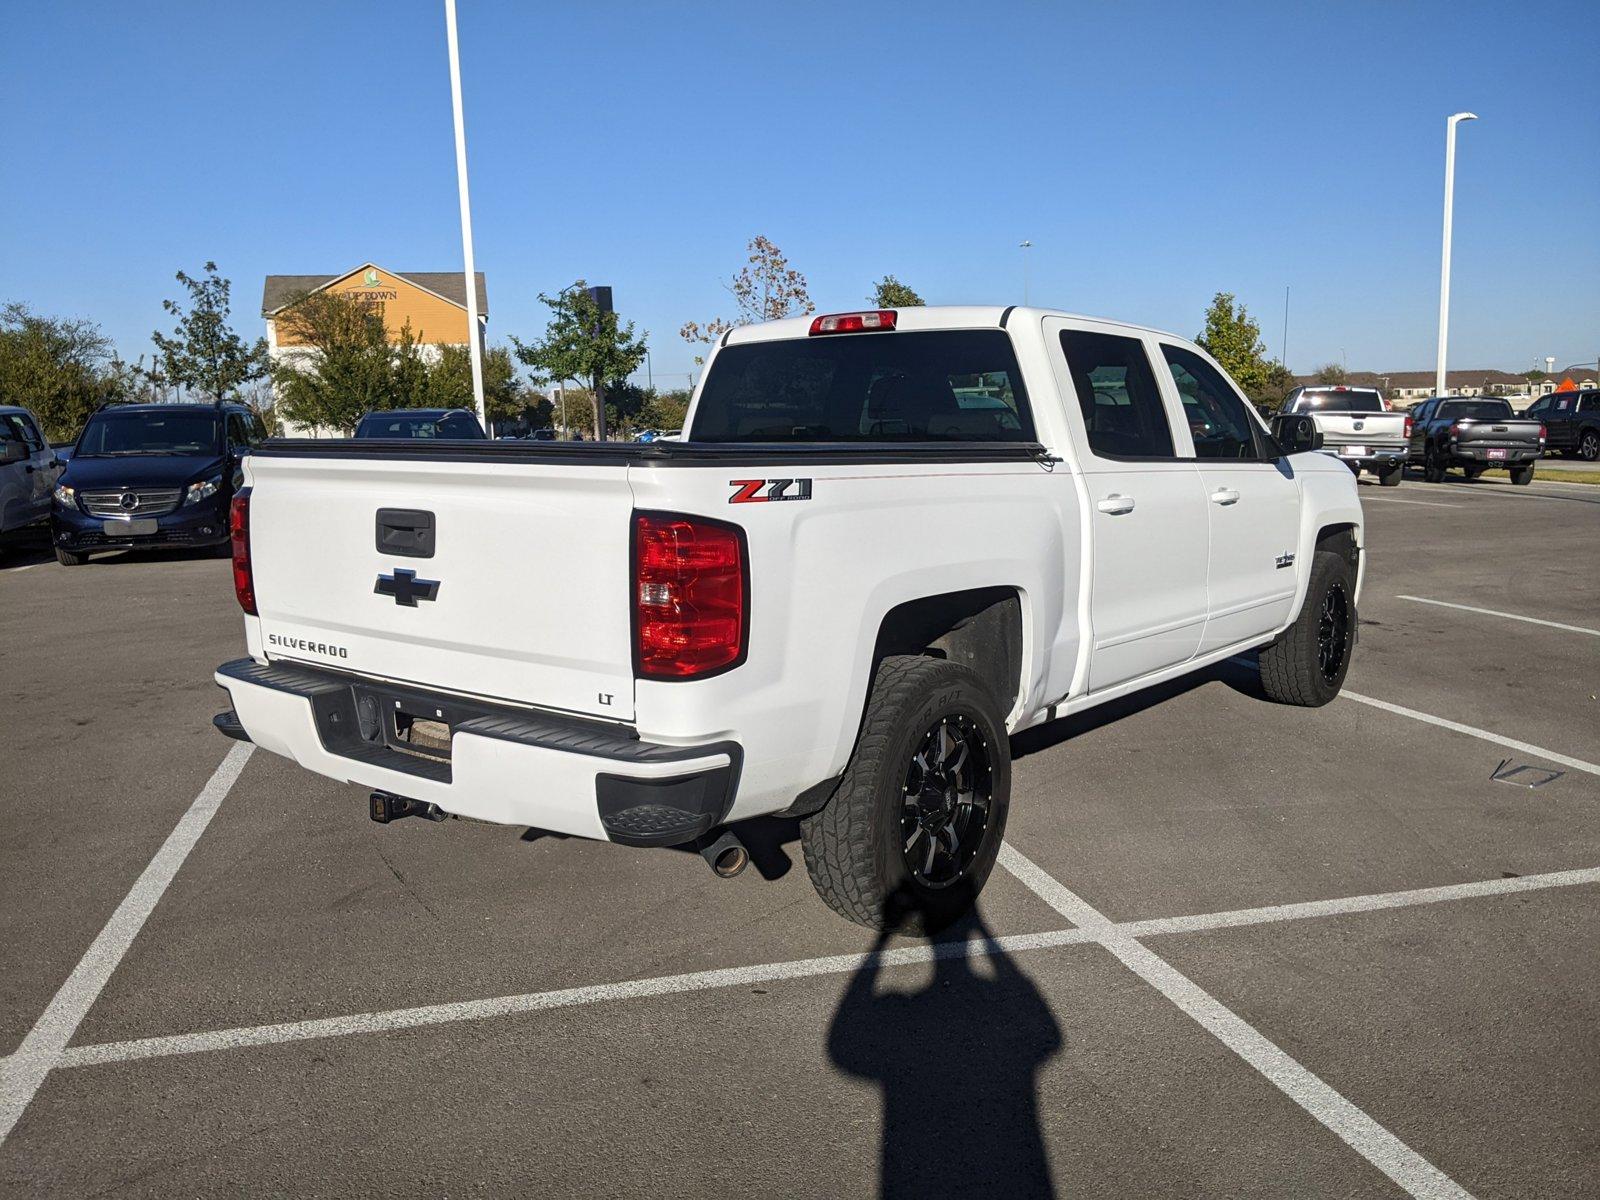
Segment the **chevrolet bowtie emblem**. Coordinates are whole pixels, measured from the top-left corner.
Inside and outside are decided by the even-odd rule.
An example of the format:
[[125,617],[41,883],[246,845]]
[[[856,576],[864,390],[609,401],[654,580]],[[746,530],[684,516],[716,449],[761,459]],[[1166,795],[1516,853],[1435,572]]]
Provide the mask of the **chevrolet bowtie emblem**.
[[388,575],[379,574],[374,590],[375,594],[393,597],[398,606],[416,607],[419,600],[432,601],[436,599],[440,585],[439,581],[418,579],[414,571],[402,568]]

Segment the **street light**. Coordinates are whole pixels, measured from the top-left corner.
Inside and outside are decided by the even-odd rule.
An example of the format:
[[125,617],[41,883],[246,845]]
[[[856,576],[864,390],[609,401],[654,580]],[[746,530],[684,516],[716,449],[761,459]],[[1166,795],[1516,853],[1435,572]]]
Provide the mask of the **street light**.
[[1447,122],[1447,134],[1443,223],[1443,239],[1435,395],[1446,395],[1446,360],[1447,354],[1453,201],[1456,130],[1459,123],[1477,119],[1475,114],[1463,112],[1451,115]]
[[1030,240],[1023,240],[1018,247],[1023,251],[1024,281],[1024,306],[1029,304],[1029,271],[1027,250],[1031,248],[1033,244]]

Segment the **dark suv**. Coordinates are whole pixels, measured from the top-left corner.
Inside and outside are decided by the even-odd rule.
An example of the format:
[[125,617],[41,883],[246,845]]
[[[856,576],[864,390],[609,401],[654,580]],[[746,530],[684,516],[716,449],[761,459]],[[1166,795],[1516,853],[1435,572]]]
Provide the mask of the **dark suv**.
[[227,547],[229,535],[229,503],[242,478],[241,460],[263,437],[258,418],[243,404],[114,404],[94,412],[80,435],[64,474],[55,483],[51,515],[52,538],[59,563],[81,565],[92,551],[158,547]]
[[475,414],[462,409],[409,409],[371,412],[362,417],[353,435],[356,439],[443,439],[488,440]]

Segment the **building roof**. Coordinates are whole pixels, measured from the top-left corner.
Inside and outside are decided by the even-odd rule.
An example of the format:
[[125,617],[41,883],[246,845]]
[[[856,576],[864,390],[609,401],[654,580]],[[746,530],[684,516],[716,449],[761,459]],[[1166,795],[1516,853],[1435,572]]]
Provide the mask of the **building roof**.
[[[351,274],[348,270],[336,274],[318,275],[268,275],[265,280],[262,304],[262,316],[271,317],[302,295],[315,291]],[[406,280],[462,308],[466,309],[466,295],[463,272],[408,272],[392,271],[388,273]],[[487,317],[488,310],[485,277],[483,271],[475,274],[479,317]]]

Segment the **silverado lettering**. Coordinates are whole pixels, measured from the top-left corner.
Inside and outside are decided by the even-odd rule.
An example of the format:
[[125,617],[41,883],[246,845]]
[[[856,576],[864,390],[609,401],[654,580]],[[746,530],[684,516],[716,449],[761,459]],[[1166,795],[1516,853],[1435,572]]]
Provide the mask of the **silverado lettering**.
[[271,633],[267,635],[267,644],[285,649],[291,649],[345,659],[349,657],[348,649],[342,646],[296,638]]

